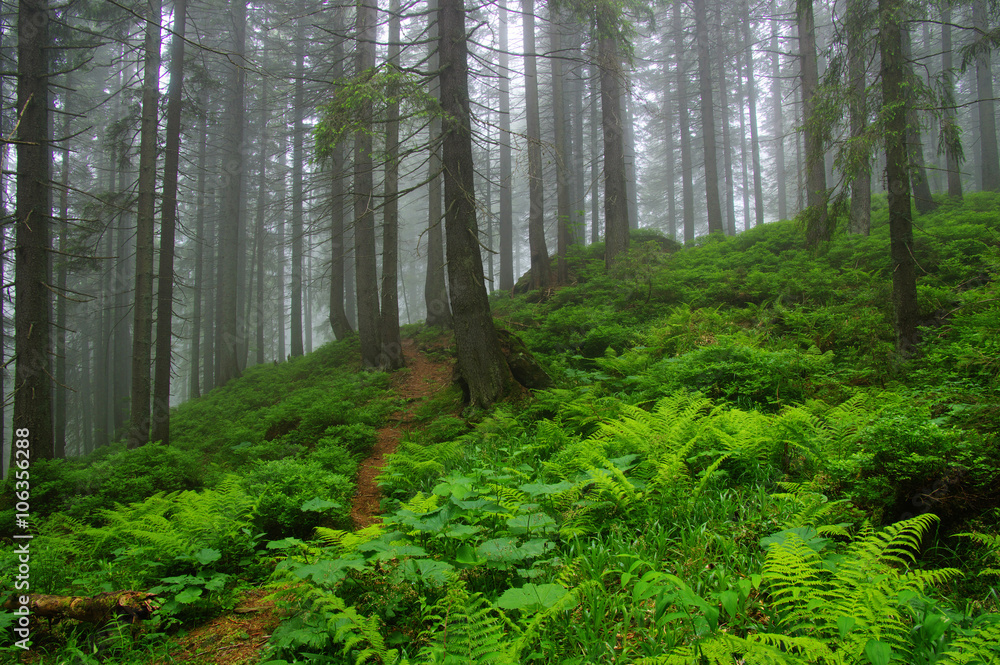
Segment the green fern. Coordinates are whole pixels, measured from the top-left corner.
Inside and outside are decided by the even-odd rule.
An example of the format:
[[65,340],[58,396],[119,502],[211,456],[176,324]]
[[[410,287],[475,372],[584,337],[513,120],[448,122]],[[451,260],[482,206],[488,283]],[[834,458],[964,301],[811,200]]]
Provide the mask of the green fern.
[[511,645],[505,634],[505,617],[479,593],[470,593],[461,579],[453,578],[445,594],[437,603],[425,609],[424,619],[430,626],[423,636],[428,643],[419,653],[420,663],[439,665],[479,664],[514,665],[517,661],[507,655]]
[[990,665],[1000,662],[1000,618],[991,614],[992,622],[977,626],[974,633],[957,638],[950,643],[947,650],[936,665]]
[[771,595],[771,603],[781,616],[778,624],[788,635],[811,637],[838,644],[838,659],[860,659],[869,640],[879,640],[900,654],[910,654],[909,627],[901,598],[922,593],[927,585],[944,583],[960,573],[954,569],[927,571],[905,569],[919,547],[921,538],[937,519],[928,513],[891,526],[882,531],[865,530],[841,558],[825,559],[796,532],[785,532],[785,539],[770,546],[764,566],[764,577]]

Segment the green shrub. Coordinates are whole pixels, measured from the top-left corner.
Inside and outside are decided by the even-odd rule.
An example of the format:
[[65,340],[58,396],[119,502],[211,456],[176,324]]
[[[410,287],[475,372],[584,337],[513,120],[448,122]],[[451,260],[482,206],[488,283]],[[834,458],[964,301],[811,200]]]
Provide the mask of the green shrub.
[[307,536],[320,522],[320,513],[313,510],[302,509],[304,505],[315,499],[334,502],[326,511],[338,525],[346,526],[353,485],[346,477],[326,470],[317,459],[286,459],[258,463],[252,467],[244,478],[243,486],[247,493],[257,500],[256,527],[272,538],[290,535],[298,537]]
[[817,351],[805,353],[790,350],[770,351],[731,342],[702,347],[676,358],[668,358],[653,364],[636,384],[644,399],[653,399],[681,390],[699,391],[716,400],[727,400],[744,408],[776,410],[783,404],[799,402],[807,397],[812,383],[828,371],[833,359],[832,354],[821,354]]

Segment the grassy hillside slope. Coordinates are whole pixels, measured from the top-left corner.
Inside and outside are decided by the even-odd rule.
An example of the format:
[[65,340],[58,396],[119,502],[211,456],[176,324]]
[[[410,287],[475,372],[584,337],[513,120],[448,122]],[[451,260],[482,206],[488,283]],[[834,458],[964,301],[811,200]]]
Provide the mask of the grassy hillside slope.
[[[1000,610],[996,584],[1000,570],[1000,399],[999,196],[974,195],[916,220],[920,308],[925,322],[918,356],[904,361],[893,356],[885,210],[876,210],[871,238],[840,236],[817,252],[804,251],[802,232],[793,222],[772,223],[732,238],[710,237],[685,250],[647,231],[634,234],[631,253],[605,275],[600,245],[578,249],[570,269],[576,283],[552,291],[494,296],[496,320],[519,334],[556,379],[556,387],[464,422],[450,414],[459,393],[448,385],[419,411],[423,426],[407,434],[382,475],[383,521],[357,531],[347,522],[354,470],[394,403],[387,376],[358,372],[355,346],[337,342],[297,361],[253,369],[242,379],[178,408],[173,422],[176,445],[127,451],[112,447],[86,460],[53,462],[37,468],[47,511],[36,538],[31,580],[41,591],[63,594],[152,587],[165,599],[159,630],[110,638],[83,625],[39,631],[46,663],[101,648],[104,662],[134,663],[161,653],[171,643],[162,636],[230,608],[241,589],[267,582],[283,597],[288,613],[259,658],[265,662],[394,663],[984,663],[1000,661]],[[4,548],[1,576],[14,570],[12,547]]]

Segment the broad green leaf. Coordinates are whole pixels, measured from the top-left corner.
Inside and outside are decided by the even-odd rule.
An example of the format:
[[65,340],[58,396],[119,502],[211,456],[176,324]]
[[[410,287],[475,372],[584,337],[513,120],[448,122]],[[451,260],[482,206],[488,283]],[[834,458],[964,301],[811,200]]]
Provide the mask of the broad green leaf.
[[203,548],[193,555],[196,560],[203,565],[207,565],[221,559],[221,554],[218,550],[209,548]]
[[888,644],[871,638],[866,644],[864,650],[866,656],[872,665],[888,665],[892,657],[892,649]]
[[294,574],[302,579],[311,578],[318,584],[322,586],[332,586],[345,577],[347,569],[361,570],[365,565],[365,561],[361,559],[334,559],[332,560],[322,560],[310,565],[303,566],[294,570]]
[[517,534],[539,532],[548,532],[555,529],[556,523],[554,519],[545,513],[535,513],[533,514],[516,516],[507,520],[507,525],[511,532]]
[[854,617],[844,616],[837,617],[838,630],[841,638],[843,638],[850,633],[856,623],[856,619]]
[[319,497],[315,497],[307,501],[302,504],[301,509],[304,512],[322,512],[332,508],[339,508],[343,506],[338,502],[320,498]]
[[456,555],[456,562],[464,566],[476,566],[486,563],[486,558],[481,558],[473,547],[468,544],[464,543],[458,547]]
[[184,591],[180,592],[175,597],[176,602],[183,604],[189,604],[195,602],[201,597],[202,589],[195,587],[187,587]]
[[441,585],[446,583],[448,579],[447,573],[455,569],[450,563],[429,559],[411,559],[406,560],[402,567],[404,577],[407,581],[414,582],[420,581],[432,585]]
[[739,594],[735,591],[731,590],[727,590],[719,593],[719,599],[722,606],[730,618],[735,618],[740,610]]
[[530,582],[522,587],[509,589],[503,593],[497,601],[497,605],[504,609],[514,609],[529,612],[536,612],[552,607],[569,592],[559,584],[548,584],[536,585]]

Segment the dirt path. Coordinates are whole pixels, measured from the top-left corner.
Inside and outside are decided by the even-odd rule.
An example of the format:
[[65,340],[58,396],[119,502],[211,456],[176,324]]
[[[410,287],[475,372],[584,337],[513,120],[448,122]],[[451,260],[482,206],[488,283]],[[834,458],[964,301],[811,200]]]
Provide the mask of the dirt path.
[[356,492],[352,502],[351,516],[356,529],[367,527],[377,521],[381,496],[376,478],[384,468],[386,455],[395,451],[404,434],[412,428],[414,420],[414,409],[450,382],[453,368],[451,362],[435,360],[428,357],[411,338],[402,342],[407,371],[395,373],[392,381],[393,387],[406,404],[403,409],[390,415],[385,426],[378,430],[376,442],[370,456],[360,463],[356,483]]

